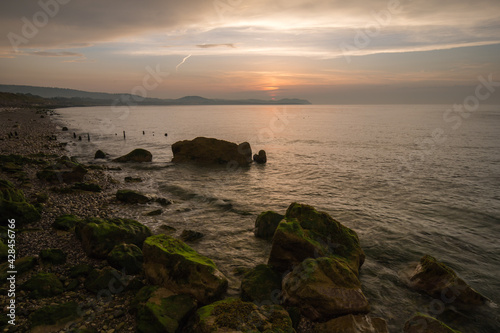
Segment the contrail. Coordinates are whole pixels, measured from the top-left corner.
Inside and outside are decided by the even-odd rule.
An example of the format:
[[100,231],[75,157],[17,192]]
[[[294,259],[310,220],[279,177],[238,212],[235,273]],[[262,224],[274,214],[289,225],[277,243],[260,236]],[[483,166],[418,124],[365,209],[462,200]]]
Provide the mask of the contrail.
[[179,67],[183,64],[184,64],[187,59],[191,57],[191,54],[189,55],[184,58],[183,59],[176,67],[176,72],[177,72]]

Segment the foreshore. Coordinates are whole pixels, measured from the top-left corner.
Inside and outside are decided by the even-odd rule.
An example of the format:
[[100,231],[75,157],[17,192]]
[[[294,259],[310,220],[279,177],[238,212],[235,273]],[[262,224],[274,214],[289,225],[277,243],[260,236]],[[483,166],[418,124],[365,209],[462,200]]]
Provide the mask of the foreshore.
[[[80,317],[69,325],[64,323],[50,332],[73,332],[79,329],[83,332],[124,332],[136,330],[135,317],[129,313],[128,306],[135,295],[135,291],[124,291],[115,293],[109,298],[100,298],[84,289],[81,282],[77,288],[69,288],[68,270],[78,265],[87,264],[96,269],[106,266],[106,261],[91,259],[84,252],[80,243],[73,232],[55,230],[51,225],[58,216],[70,214],[82,217],[96,217],[107,218],[111,213],[108,204],[110,200],[110,190],[117,186],[103,170],[96,170],[89,168],[84,180],[98,185],[104,190],[100,193],[84,191],[58,191],[68,187],[67,183],[51,184],[37,178],[36,173],[42,169],[42,165],[52,164],[56,160],[66,154],[62,143],[56,139],[61,130],[51,120],[52,110],[22,109],[11,108],[0,111],[0,155],[7,156],[12,154],[39,161],[40,164],[25,163],[19,171],[13,172],[7,168],[0,168],[0,179],[7,180],[23,191],[27,201],[41,205],[41,219],[29,225],[29,230],[16,232],[15,242],[16,259],[28,257],[39,258],[41,251],[47,249],[60,249],[67,255],[65,264],[52,265],[40,262],[24,274],[17,274],[15,298],[16,312],[15,325],[7,325],[2,332],[30,332],[29,316],[37,309],[63,302],[76,302],[79,306]],[[65,290],[62,294],[52,297],[38,299],[28,297],[27,292],[19,288],[26,280],[37,272],[54,273],[61,281]],[[1,282],[0,304],[4,309],[9,303],[11,298],[7,296],[5,281]],[[0,328],[7,324],[3,314]],[[9,216],[1,216],[2,219],[9,219]]]

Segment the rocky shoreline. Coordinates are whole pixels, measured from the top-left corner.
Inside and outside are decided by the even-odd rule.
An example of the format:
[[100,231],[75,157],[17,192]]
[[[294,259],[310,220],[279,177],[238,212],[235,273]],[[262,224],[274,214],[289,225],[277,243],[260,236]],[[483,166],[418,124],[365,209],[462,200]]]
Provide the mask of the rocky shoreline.
[[[164,234],[154,235],[149,228],[136,221],[117,216],[117,200],[131,204],[152,199],[124,189],[124,185],[110,177],[103,166],[82,165],[77,161],[65,156],[64,144],[57,140],[57,127],[50,119],[52,111],[39,109],[8,109],[0,112],[0,198],[2,246],[7,243],[8,215],[28,211],[33,213],[33,222],[23,223],[22,213],[16,221],[16,266],[15,325],[9,325],[7,316],[0,318],[0,329],[9,332],[215,332],[388,332],[385,319],[370,317],[369,302],[363,294],[358,275],[365,258],[356,233],[333,219],[326,213],[317,211],[311,206],[293,202],[284,214],[264,212],[257,218],[255,236],[270,239],[272,248],[267,265],[260,265],[244,273],[241,288],[241,297],[224,299],[228,281],[210,259],[197,253],[182,241]],[[450,268],[426,255],[408,277],[409,287],[437,298],[444,294],[466,304],[483,305],[488,300],[470,288]],[[433,318],[418,314],[406,323],[405,332],[445,332],[455,332]],[[0,304],[8,314],[8,305],[12,298],[8,296],[6,253],[2,252],[2,273]],[[162,205],[172,204],[166,199],[155,198]]]

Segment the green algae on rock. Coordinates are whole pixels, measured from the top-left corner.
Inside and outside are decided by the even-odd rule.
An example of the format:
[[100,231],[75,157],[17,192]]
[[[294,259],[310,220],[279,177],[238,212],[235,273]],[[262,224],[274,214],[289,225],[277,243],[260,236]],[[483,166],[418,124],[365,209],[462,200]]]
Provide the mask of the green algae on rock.
[[270,267],[271,266],[262,264],[255,267],[246,273],[244,275],[241,284],[241,298],[246,301],[261,303],[262,302],[278,300],[281,290],[281,275]]
[[[51,331],[49,332],[57,331],[63,328],[65,324],[74,320],[78,318],[78,304],[75,302],[62,303],[64,304],[52,305],[46,306],[36,310],[30,314],[29,319],[31,329],[42,326],[51,326],[44,330],[39,331]],[[62,325],[61,327],[57,327],[58,325]]]
[[128,274],[134,275],[139,273],[142,271],[143,257],[142,250],[137,246],[133,244],[119,244],[114,247],[111,252],[108,253],[107,260],[110,266],[119,270],[124,270]]
[[68,231],[75,227],[81,220],[81,219],[74,215],[69,214],[67,215],[63,215],[56,218],[52,225],[53,228],[59,230]]
[[227,290],[228,282],[226,278],[217,268],[214,262],[208,258],[199,254],[190,247],[180,240],[162,234],[147,238],[144,242],[143,248],[144,264],[144,271],[147,278],[151,283],[166,287],[179,294],[189,294],[196,298],[199,303],[206,304],[217,299]]
[[21,227],[27,224],[38,221],[41,217],[39,210],[37,209],[31,204],[26,201],[23,191],[16,189],[14,185],[9,181],[0,179],[0,216],[5,216],[6,218],[1,220],[0,225],[7,225],[8,219],[16,219],[16,227]]
[[41,272],[28,279],[21,287],[22,291],[23,290],[29,291],[29,298],[42,298],[49,297],[61,294],[63,291],[63,286],[60,280],[55,274],[51,273],[45,273]]
[[280,222],[285,216],[273,211],[266,211],[259,214],[255,222],[255,226],[254,233],[256,237],[267,239],[272,238]]
[[65,264],[67,255],[60,249],[44,249],[40,251],[40,255],[39,255],[43,263],[48,263],[58,265]]

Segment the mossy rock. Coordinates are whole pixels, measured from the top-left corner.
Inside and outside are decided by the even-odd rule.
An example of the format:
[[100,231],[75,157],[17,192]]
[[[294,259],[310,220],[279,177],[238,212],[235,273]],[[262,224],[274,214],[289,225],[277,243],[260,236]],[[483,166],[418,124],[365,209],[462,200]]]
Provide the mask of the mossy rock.
[[254,232],[255,236],[261,238],[268,239],[272,238],[280,222],[285,216],[273,211],[267,211],[260,213],[256,220]]
[[128,204],[143,204],[147,203],[151,201],[151,199],[145,195],[139,192],[127,189],[117,190],[116,196],[117,200]]
[[83,182],[84,178],[88,171],[86,168],[79,164],[74,163],[69,161],[65,161],[64,163],[59,163],[48,167],[36,173],[38,179],[46,181],[50,183],[68,183]]
[[120,272],[113,268],[109,267],[105,267],[100,270],[92,270],[87,277],[84,284],[85,288],[89,291],[97,294],[102,291],[110,291],[110,293],[117,293],[118,290],[123,290],[125,285],[124,281],[123,276]]
[[90,265],[86,264],[77,264],[69,269],[68,274],[69,277],[72,278],[87,277],[93,269],[94,268]]
[[137,246],[133,244],[121,244],[114,247],[112,251],[108,254],[107,259],[110,266],[119,270],[125,270],[126,274],[130,274],[134,275],[139,273],[142,271],[143,257],[142,250]]
[[[64,304],[46,306],[36,310],[30,314],[29,318],[30,328],[33,329],[40,326],[52,326],[63,325],[78,318],[78,304],[75,302],[62,303]],[[62,329],[63,327],[56,329],[53,326],[51,331],[58,331],[58,329]]]
[[388,329],[386,321],[381,318],[370,317],[366,315],[355,315],[349,314],[349,315],[338,317],[323,323],[316,323],[314,329],[314,333],[388,333]]
[[170,289],[179,294],[189,294],[196,298],[200,303],[205,304],[217,299],[227,290],[228,282],[226,278],[217,268],[213,261],[206,257],[199,254],[183,242],[179,240],[166,235],[161,234],[147,238],[143,245],[144,267],[144,271],[147,278],[150,282]]
[[459,331],[451,328],[445,324],[438,320],[430,316],[420,313],[416,313],[413,317],[406,322],[404,328],[404,333],[462,333]]
[[40,251],[40,257],[44,263],[48,263],[56,265],[65,264],[67,255],[60,249],[45,249]]
[[245,301],[249,301],[258,303],[267,302],[277,303],[278,298],[281,292],[281,274],[280,274],[267,265],[261,264],[252,269],[244,275],[241,284],[241,298]]
[[68,231],[74,228],[81,219],[74,215],[63,215],[56,218],[52,225],[53,228],[59,230]]
[[37,274],[33,276],[24,283],[21,287],[22,291],[23,290],[29,291],[29,297],[34,298],[42,298],[55,296],[61,294],[63,291],[63,286],[60,280],[55,274],[51,273],[42,273]]
[[424,255],[415,269],[410,278],[410,286],[415,289],[422,291],[434,298],[446,297],[451,302],[457,302],[465,304],[478,305],[484,304],[488,299],[469,286],[465,281],[458,277],[454,271],[444,263],[438,261],[433,257],[428,255]]
[[97,193],[102,192],[102,189],[100,185],[93,183],[75,183],[71,188],[74,190],[86,191],[91,192],[95,192]]
[[152,154],[148,151],[144,149],[134,149],[134,150],[127,154],[118,158],[117,158],[112,161],[121,163],[128,162],[151,162],[152,160]]
[[0,223],[2,225],[7,225],[8,219],[16,219],[16,227],[21,227],[27,224],[38,221],[41,218],[40,211],[31,204],[26,201],[23,191],[16,189],[12,183],[8,181],[0,179],[0,216],[6,217]]
[[4,259],[7,258],[8,254],[8,249],[9,249],[7,245],[0,239],[0,259]]
[[191,295],[176,295],[164,288],[158,288],[153,291],[145,302],[141,302],[138,306],[137,319],[137,332],[142,333],[164,333],[162,332],[172,333],[179,332],[182,328],[190,316],[195,311],[197,304],[196,300]]
[[[17,273],[17,277],[19,277],[23,274],[29,271],[36,266],[37,262],[37,258],[29,256],[28,257],[18,258],[14,263]],[[0,266],[0,285],[7,283],[6,279],[8,276],[7,271],[10,271],[9,266],[9,262],[5,261]]]
[[285,276],[282,283],[283,291],[283,298],[286,305],[300,307],[302,315],[313,321],[323,321],[331,319],[334,317],[345,315],[352,313],[368,313],[370,307],[367,299],[361,289],[361,284],[356,275],[352,271],[345,259],[341,257],[334,258],[328,257],[323,257],[316,259],[308,258],[294,268],[292,272]]
[[229,298],[203,307],[198,309],[196,313],[195,322],[192,331],[201,333],[220,332],[275,332],[290,333],[295,332],[292,326],[292,322],[287,312],[279,305],[258,306],[250,302],[244,302],[240,299],[236,298]]
[[145,239],[152,235],[151,230],[142,224],[132,219],[98,219],[95,218],[87,220],[80,226],[75,227],[75,232],[81,240],[83,249],[88,256],[98,258],[105,259],[110,251],[117,245],[123,243],[134,244],[141,247]]

